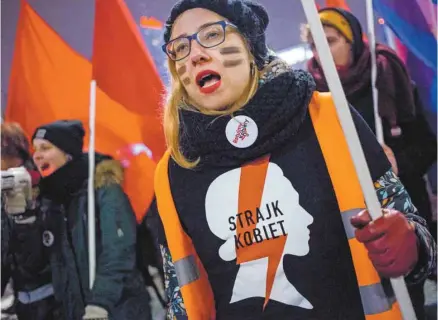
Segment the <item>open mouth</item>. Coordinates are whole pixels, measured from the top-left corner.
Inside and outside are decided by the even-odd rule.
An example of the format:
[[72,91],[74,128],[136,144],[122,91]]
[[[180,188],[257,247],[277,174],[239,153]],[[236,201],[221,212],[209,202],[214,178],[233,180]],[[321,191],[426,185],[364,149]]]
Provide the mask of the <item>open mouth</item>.
[[199,87],[201,92],[207,94],[212,93],[218,89],[220,87],[221,83],[221,76],[216,72],[210,70],[206,70],[199,73],[196,78],[196,82]]
[[52,166],[48,163],[44,163],[40,166],[39,167],[39,171],[42,177],[46,177],[52,174],[54,170],[53,170]]
[[45,163],[40,166],[40,171],[42,172],[46,172],[50,167],[51,166],[47,163]]

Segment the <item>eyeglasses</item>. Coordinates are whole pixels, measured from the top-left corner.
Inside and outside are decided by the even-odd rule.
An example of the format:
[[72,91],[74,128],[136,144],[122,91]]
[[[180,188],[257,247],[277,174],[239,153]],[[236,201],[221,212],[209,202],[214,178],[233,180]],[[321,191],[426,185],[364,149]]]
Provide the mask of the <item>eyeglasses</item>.
[[235,25],[226,21],[220,21],[215,23],[209,24],[203,27],[197,32],[189,36],[180,37],[172,40],[162,46],[162,50],[168,55],[171,60],[177,61],[181,60],[185,58],[190,54],[191,50],[191,46],[192,40],[196,40],[202,47],[207,48],[211,48],[219,45],[225,41],[225,30],[227,26],[237,29]]

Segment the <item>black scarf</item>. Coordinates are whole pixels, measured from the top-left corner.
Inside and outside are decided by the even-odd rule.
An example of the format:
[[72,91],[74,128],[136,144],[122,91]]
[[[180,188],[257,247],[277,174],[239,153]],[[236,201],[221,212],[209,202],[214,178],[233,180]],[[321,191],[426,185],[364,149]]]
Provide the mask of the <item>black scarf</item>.
[[[393,50],[381,44],[377,44],[376,49],[377,69],[377,79],[376,84],[378,91],[378,101],[379,115],[383,118],[387,120],[391,127],[396,127],[399,123],[412,122],[415,118],[415,105],[413,95],[413,89],[409,75],[404,64]],[[364,90],[371,87],[371,55],[369,46],[365,44],[364,50],[354,65],[342,71],[338,71],[346,96],[349,101],[354,102],[356,97],[361,94]],[[321,67],[314,57],[308,63],[308,69],[314,77],[317,86],[317,90],[324,92],[329,91],[327,83]]]
[[254,120],[258,128],[258,137],[254,144],[244,149],[237,148],[228,141],[225,133],[225,129],[232,115],[220,116],[209,116],[196,111],[180,110],[180,144],[183,155],[190,160],[194,160],[200,157],[199,168],[204,165],[227,166],[239,165],[245,162],[250,161],[270,152],[283,145],[295,135],[299,129],[307,114],[308,105],[315,88],[314,80],[310,74],[301,70],[287,70],[270,79],[269,76],[246,106],[234,113],[234,116],[245,115]]
[[[79,157],[68,162],[53,173],[40,181],[40,192],[41,196],[49,199],[59,204],[68,205],[73,195],[80,191],[83,187],[88,179],[88,154],[84,153]],[[96,164],[105,159],[110,157],[96,153],[95,158],[96,160]]]

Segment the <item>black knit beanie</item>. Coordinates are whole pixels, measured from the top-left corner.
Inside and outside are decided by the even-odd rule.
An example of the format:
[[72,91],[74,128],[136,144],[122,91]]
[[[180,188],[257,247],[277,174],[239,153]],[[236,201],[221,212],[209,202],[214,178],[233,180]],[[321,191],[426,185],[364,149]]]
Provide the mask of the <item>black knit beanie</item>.
[[[359,61],[358,60],[362,54],[365,47],[363,40],[363,34],[361,25],[359,21],[353,14],[348,11],[341,8],[333,7],[325,7],[327,8],[319,9],[319,13],[326,11],[334,11],[338,13],[343,16],[350,26],[353,36],[352,44],[353,56],[354,62]],[[335,25],[330,25],[335,28]]]
[[247,0],[179,0],[173,7],[169,17],[166,22],[164,37],[165,44],[169,41],[173,24],[179,15],[188,10],[196,8],[203,8],[214,12],[224,17],[236,26],[242,35],[246,38],[249,43],[251,52],[255,58],[256,65],[259,69],[263,69],[268,59],[268,49],[266,45],[265,32],[269,22],[269,18],[267,12],[263,6],[254,2]]
[[83,144],[83,140],[85,133],[82,122],[78,120],[60,120],[38,127],[33,134],[32,139],[38,138],[47,140],[60,149],[74,158],[78,157],[82,154]]

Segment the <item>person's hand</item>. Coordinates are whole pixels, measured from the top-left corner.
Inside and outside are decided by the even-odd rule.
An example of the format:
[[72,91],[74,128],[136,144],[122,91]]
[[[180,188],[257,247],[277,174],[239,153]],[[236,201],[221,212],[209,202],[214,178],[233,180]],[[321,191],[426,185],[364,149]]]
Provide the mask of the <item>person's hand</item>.
[[398,175],[398,167],[396,159],[394,154],[391,148],[388,146],[384,144],[383,143],[382,147],[388,159],[391,164],[393,172],[397,175]]
[[83,318],[85,320],[107,320],[108,318],[108,312],[104,309],[101,307],[92,305],[88,305],[85,309],[85,314]]
[[379,274],[384,277],[389,278],[393,278],[406,275],[414,268],[418,260],[418,255],[417,238],[414,225],[409,222],[403,214],[398,211],[394,210],[383,209],[383,216],[373,221],[372,222],[368,211],[364,210],[357,215],[351,218],[351,224],[356,228],[355,235],[357,240],[365,245],[368,251],[369,257]]

